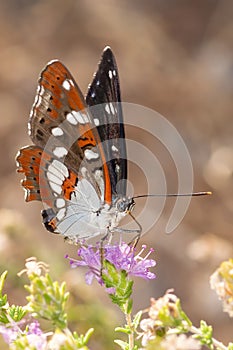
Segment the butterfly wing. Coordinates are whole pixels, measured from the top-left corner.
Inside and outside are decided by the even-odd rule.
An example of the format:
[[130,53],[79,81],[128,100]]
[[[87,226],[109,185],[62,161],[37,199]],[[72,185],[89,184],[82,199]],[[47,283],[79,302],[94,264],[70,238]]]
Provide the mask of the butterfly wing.
[[94,116],[94,121],[97,127],[104,150],[111,182],[111,191],[113,196],[126,195],[127,166],[127,162],[125,138],[125,134],[123,120],[118,72],[117,65],[113,54],[110,48],[106,47],[103,53],[92,83],[89,87],[86,98],[86,102],[88,106],[95,106],[91,109]]
[[[50,62],[41,73],[38,84],[38,90],[29,120],[29,133],[33,142],[38,146],[61,161],[78,176],[80,172],[94,187],[99,196],[104,198],[105,202],[111,204],[112,197],[111,190],[109,172],[106,163],[104,150],[101,144],[98,132],[95,127],[92,116],[87,109],[83,96],[80,90],[72,76],[65,66],[60,62],[55,60]],[[104,181],[108,186],[100,186],[94,172],[102,167]]]
[[94,214],[99,210],[101,203],[97,194],[90,182],[81,176],[78,177],[73,171],[67,168],[65,164],[55,157],[47,153],[37,146],[32,145],[21,149],[17,157],[18,167],[18,172],[23,173],[27,176],[23,181],[22,184],[26,191],[26,201],[37,200],[42,200],[45,208],[42,212],[43,223],[48,231],[55,233],[60,233],[71,240],[84,239],[96,236],[100,234],[100,226],[98,220],[98,215]]
[[111,205],[112,197],[109,172],[106,163],[105,154],[99,136],[98,131],[94,125],[93,118],[87,109],[82,95],[77,85],[69,72],[60,61],[52,61],[45,67],[40,76],[36,98],[29,118],[29,133],[35,145],[22,148],[17,157],[18,172],[26,174],[22,184],[26,191],[26,201],[41,200],[46,208],[42,213],[44,224],[49,231],[61,233],[66,236],[73,238],[84,238],[97,234],[99,229],[95,214],[104,203]]
[[[43,221],[49,231],[62,233],[63,235],[72,239],[80,239],[92,237],[99,234],[102,228],[107,228],[112,221],[107,208],[105,214],[99,215],[99,210],[105,203],[109,209],[117,191],[117,182],[126,178],[125,144],[119,141],[120,136],[124,139],[124,128],[122,122],[122,112],[120,106],[116,105],[113,112],[113,103],[120,101],[120,95],[116,63],[110,50],[105,50],[95,77],[91,86],[91,97],[87,99],[91,106],[97,103],[107,102],[104,114],[102,112],[92,117],[91,111],[87,108],[81,92],[70,73],[60,61],[52,61],[43,70],[39,79],[38,90],[29,120],[29,133],[35,145],[22,148],[17,157],[18,171],[24,173],[26,177],[22,183],[26,191],[26,201],[42,200],[46,208],[42,213]],[[95,102],[90,100],[95,94],[99,97]],[[98,78],[103,86],[102,90],[96,89],[99,85]],[[110,141],[110,151],[103,141]],[[95,122],[97,117],[100,125],[96,129]],[[122,185],[120,193],[125,194],[125,189]],[[115,79],[111,79],[110,69]],[[104,74],[104,70],[108,70],[108,75]],[[111,113],[107,112],[110,107]]]

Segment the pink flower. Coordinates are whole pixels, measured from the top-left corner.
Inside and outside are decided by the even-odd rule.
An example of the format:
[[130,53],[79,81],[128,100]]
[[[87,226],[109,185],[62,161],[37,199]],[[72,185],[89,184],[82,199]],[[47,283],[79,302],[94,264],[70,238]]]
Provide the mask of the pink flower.
[[101,261],[102,259],[107,260],[114,265],[117,270],[125,270],[129,276],[135,276],[143,278],[148,280],[156,278],[155,274],[149,271],[149,268],[154,267],[157,263],[152,259],[147,259],[153,250],[154,249],[150,249],[149,253],[144,257],[140,256],[145,250],[147,246],[143,245],[141,251],[137,254],[135,254],[135,249],[124,243],[117,245],[105,245],[102,252],[100,247],[86,246],[81,246],[78,251],[79,260],[69,258],[71,267],[75,268],[79,266],[87,266],[89,270],[86,274],[86,283],[90,285],[95,277],[100,284],[104,284],[101,277],[102,262]]

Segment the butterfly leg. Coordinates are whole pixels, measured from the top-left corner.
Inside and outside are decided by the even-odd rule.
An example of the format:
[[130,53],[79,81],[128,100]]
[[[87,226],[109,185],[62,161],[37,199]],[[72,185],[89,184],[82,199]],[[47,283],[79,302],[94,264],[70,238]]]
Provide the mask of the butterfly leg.
[[133,215],[130,211],[128,213],[131,217],[136,223],[138,225],[138,229],[131,229],[115,228],[114,230],[115,232],[124,233],[136,233],[135,237],[127,244],[130,246],[132,246],[132,248],[135,248],[137,245],[141,237],[142,230],[142,226],[141,225]]

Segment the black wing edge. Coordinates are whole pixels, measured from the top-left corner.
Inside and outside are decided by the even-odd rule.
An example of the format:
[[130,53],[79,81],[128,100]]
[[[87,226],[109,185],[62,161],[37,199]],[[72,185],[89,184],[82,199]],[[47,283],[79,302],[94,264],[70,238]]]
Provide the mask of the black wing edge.
[[[112,187],[112,193],[125,196],[126,195],[127,177],[127,156],[125,138],[125,134],[123,116],[121,101],[120,87],[118,70],[115,58],[111,49],[108,45],[103,51],[98,67],[94,75],[92,83],[89,85],[86,97],[86,102],[89,107],[102,104],[105,104],[109,102],[116,102],[117,112],[113,117],[115,122],[108,123],[109,114],[107,117],[103,107],[97,110],[100,126],[97,126],[101,141],[110,140],[114,134],[114,139],[119,139],[118,145],[119,153],[119,157],[115,159],[113,155],[106,154],[106,158],[112,160],[107,163],[110,175]],[[109,76],[109,71],[115,72],[111,79]],[[105,149],[105,153],[109,153],[109,149]]]

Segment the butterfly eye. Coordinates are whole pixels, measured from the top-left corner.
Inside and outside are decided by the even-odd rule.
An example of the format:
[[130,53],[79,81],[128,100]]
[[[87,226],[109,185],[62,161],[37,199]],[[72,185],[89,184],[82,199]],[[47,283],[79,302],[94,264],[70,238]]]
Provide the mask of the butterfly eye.
[[121,212],[132,211],[133,208],[135,204],[134,200],[131,198],[126,198],[124,197],[118,201],[117,205],[117,209]]
[[127,208],[126,203],[124,200],[125,199],[121,200],[117,203],[117,208],[120,212],[124,212],[126,209]]

